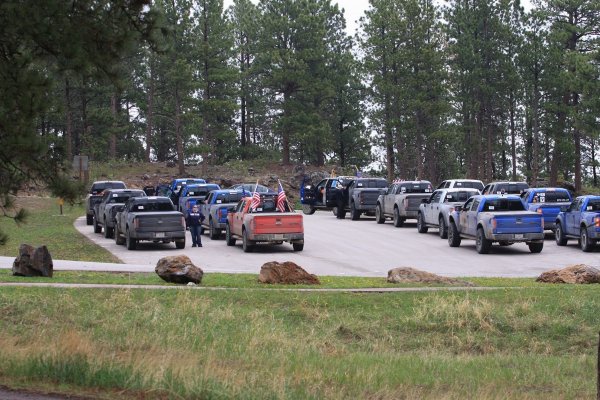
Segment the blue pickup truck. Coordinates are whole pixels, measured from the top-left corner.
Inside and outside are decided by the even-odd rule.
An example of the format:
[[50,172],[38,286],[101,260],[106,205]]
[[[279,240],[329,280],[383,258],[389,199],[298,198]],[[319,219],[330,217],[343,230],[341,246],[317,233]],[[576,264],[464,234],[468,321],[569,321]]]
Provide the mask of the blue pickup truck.
[[530,188],[521,194],[521,198],[527,210],[542,214],[544,221],[544,229],[554,231],[556,227],[556,218],[561,211],[565,211],[570,205],[572,201],[571,193],[567,189],[561,188]]
[[520,197],[515,195],[478,195],[471,198],[449,215],[448,242],[450,247],[459,247],[462,239],[476,239],[476,251],[481,254],[489,253],[493,242],[498,242],[502,245],[508,245],[518,242],[526,242],[531,253],[539,253],[543,250],[544,226],[542,215],[535,212],[526,211]]
[[204,202],[200,205],[202,214],[204,214],[205,218],[202,224],[203,229],[208,229],[210,239],[218,239],[219,237],[226,227],[227,223],[227,215],[229,211],[234,209],[240,200],[244,197],[252,195],[248,192],[243,190],[212,190]]
[[600,238],[600,195],[589,195],[576,197],[567,210],[559,213],[556,219],[556,232],[555,239],[558,246],[565,246],[569,238],[578,239],[580,244],[581,249],[585,252],[591,252]]

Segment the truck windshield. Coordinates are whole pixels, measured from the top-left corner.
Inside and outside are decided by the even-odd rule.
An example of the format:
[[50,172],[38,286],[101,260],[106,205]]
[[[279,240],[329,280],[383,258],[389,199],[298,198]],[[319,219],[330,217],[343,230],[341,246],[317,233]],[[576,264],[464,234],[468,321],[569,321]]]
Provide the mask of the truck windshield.
[[510,199],[501,198],[497,199],[486,199],[482,210],[483,212],[492,211],[524,211],[524,205],[520,200],[516,199]]
[[166,211],[174,211],[174,208],[171,202],[158,202],[150,203],[146,203],[136,204],[132,207],[132,211],[137,212],[145,212]]
[[589,201],[586,208],[586,211],[600,211],[600,199],[593,199]]
[[563,203],[566,202],[570,202],[571,200],[568,192],[562,191],[547,191],[545,192],[541,192],[534,195],[532,200],[534,203],[539,202],[547,202],[545,203],[559,202]]
[[476,194],[476,192],[472,191],[461,191],[457,192],[451,192],[447,193],[444,202],[450,203],[453,202],[464,202],[468,200],[468,199]]

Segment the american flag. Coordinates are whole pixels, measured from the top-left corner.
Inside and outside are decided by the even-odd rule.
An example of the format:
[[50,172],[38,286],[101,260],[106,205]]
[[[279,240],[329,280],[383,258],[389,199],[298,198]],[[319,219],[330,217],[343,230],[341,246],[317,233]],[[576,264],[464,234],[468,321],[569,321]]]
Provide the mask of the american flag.
[[278,192],[277,196],[276,207],[279,211],[284,212],[286,211],[286,206],[287,198],[284,190],[282,186],[280,181],[278,181]]
[[252,199],[250,207],[251,209],[255,210],[259,207],[260,203],[260,195],[258,191],[257,192],[258,181],[257,184],[255,188],[255,191],[253,192]]

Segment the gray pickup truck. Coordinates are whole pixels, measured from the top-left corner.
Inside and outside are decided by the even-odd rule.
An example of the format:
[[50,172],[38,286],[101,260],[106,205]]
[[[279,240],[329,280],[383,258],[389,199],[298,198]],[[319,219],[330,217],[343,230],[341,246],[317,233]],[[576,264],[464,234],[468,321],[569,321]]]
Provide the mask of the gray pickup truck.
[[138,241],[147,241],[167,243],[174,242],[177,248],[182,250],[185,246],[186,228],[184,215],[176,210],[172,202],[168,197],[149,196],[147,197],[133,197],[127,200],[122,211],[117,213],[114,235],[116,244],[125,244],[128,250],[136,249]]
[[423,199],[420,205],[417,220],[417,229],[419,233],[426,233],[430,227],[439,229],[439,236],[443,239],[447,239],[448,231],[449,214],[453,212],[458,206],[462,206],[470,197],[481,194],[479,190],[474,188],[455,188],[453,189],[441,189],[435,190],[429,199]]
[[418,215],[419,207],[423,199],[428,199],[433,191],[433,188],[430,182],[422,180],[423,181],[396,181],[391,184],[386,193],[379,196],[376,203],[376,223],[383,224],[387,218],[392,218],[395,227],[399,227],[403,226],[406,219],[416,219]]
[[125,203],[130,197],[143,197],[147,195],[143,190],[137,189],[106,189],[100,202],[94,206],[93,221],[94,233],[101,233],[104,228],[104,238],[112,238],[114,233],[115,221],[117,212],[122,211]]
[[86,200],[86,222],[88,226],[93,224],[94,209],[95,205],[99,203],[102,200],[103,192],[108,189],[125,189],[126,187],[125,183],[121,181],[94,181],[87,195]]
[[382,178],[356,178],[351,181],[346,189],[337,191],[338,200],[333,204],[344,204],[344,207],[337,206],[337,218],[341,219],[345,218],[346,212],[350,210],[351,220],[358,220],[362,214],[374,216],[377,198],[385,191],[388,184],[386,179]]
[[210,239],[218,239],[221,234],[225,229],[227,224],[227,215],[229,211],[234,209],[240,200],[244,197],[251,194],[242,190],[212,190],[205,201],[200,205],[200,209],[205,218],[202,224],[203,228],[208,229]]

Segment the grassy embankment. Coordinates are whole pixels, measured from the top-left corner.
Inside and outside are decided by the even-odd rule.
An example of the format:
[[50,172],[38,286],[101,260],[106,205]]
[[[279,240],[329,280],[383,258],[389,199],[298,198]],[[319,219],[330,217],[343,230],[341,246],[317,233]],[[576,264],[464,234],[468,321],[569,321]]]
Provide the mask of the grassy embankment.
[[[600,289],[596,286],[542,286],[526,279],[469,279],[482,286],[522,286],[483,292],[389,293],[323,293],[250,290],[205,291],[199,290],[162,291],[101,289],[1,288],[0,294],[0,384],[90,395],[104,399],[147,398],[257,399],[360,398],[395,399],[403,398],[564,399],[593,398],[595,391],[595,368],[597,335],[600,324]],[[151,274],[97,274],[58,272],[51,281],[159,284],[160,280]],[[260,287],[253,275],[206,274],[203,285],[248,288]],[[371,281],[360,278],[323,278],[325,287],[358,287],[388,285],[381,279]],[[82,209],[70,217],[55,218],[53,226],[75,236],[71,218],[84,214]],[[21,280],[3,270],[0,281]],[[40,221],[48,217],[35,217],[42,208],[36,207],[33,217]],[[57,221],[71,220],[66,226]],[[56,246],[63,248],[58,237]]]

